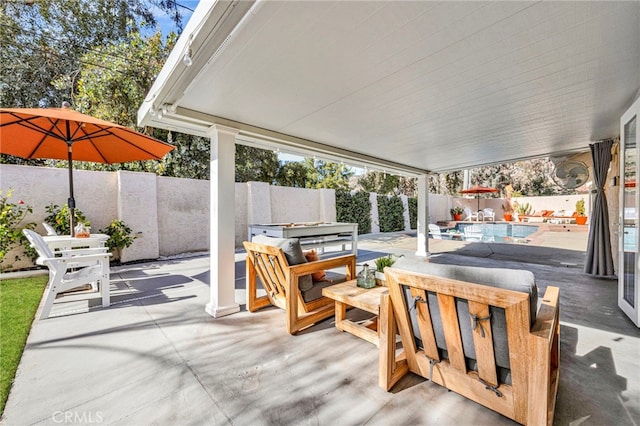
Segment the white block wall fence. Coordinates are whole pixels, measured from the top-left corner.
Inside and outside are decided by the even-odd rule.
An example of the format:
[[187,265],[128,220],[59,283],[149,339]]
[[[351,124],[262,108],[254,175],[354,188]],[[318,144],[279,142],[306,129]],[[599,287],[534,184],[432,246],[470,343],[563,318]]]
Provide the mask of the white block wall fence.
[[[130,248],[123,250],[122,261],[126,262],[194,252],[209,252],[209,181],[155,176],[156,174],[124,171],[106,172],[74,170],[74,184],[76,204],[91,223],[91,232],[96,233],[116,218],[123,220],[138,237]],[[325,222],[336,221],[335,190],[280,187],[261,182],[235,183],[235,244],[238,249],[247,237],[247,224],[252,223]],[[42,223],[47,215],[44,207],[52,204],[65,205],[68,197],[68,172],[66,168],[35,167],[0,164],[0,187],[3,191],[14,190],[10,202],[16,203],[20,200],[33,207],[33,213],[26,219],[37,224],[36,231],[45,234]],[[476,200],[429,194],[429,223],[451,219],[449,209],[456,204],[476,209]],[[539,197],[523,199],[534,204],[534,209],[542,209],[560,203],[560,207],[572,211],[579,196]],[[372,210],[372,232],[379,232],[376,194],[371,194]],[[501,218],[500,199],[481,200],[481,207],[493,207],[497,218]],[[401,196],[405,209],[405,230],[410,230],[407,197]],[[14,264],[14,269],[31,266],[30,260]]]

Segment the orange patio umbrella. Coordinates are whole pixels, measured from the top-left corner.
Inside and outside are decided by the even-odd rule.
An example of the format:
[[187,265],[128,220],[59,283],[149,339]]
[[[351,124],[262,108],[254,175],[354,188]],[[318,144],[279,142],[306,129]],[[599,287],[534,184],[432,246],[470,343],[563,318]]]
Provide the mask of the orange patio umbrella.
[[176,147],[123,126],[95,118],[70,109],[68,103],[64,103],[63,108],[0,108],[0,153],[30,159],[34,158],[68,160],[69,164],[69,195],[68,203],[71,219],[71,236],[75,235],[75,203],[73,185],[73,160],[103,163],[109,164],[141,160],[160,159]]
[[479,205],[480,194],[491,193],[495,193],[500,191],[497,188],[480,186],[481,185],[477,185],[469,188],[465,190],[459,191],[463,194],[475,194],[477,199],[478,206],[477,210],[479,211],[480,210]]

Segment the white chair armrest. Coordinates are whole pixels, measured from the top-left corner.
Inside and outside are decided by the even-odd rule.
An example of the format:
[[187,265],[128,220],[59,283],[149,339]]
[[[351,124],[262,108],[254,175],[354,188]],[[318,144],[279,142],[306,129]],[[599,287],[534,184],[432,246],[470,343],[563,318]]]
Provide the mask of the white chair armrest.
[[108,253],[108,247],[97,247],[95,248],[84,248],[78,249],[64,250],[56,251],[55,254],[59,254],[63,257],[73,257],[81,255],[97,254]]
[[39,258],[38,260],[41,264],[45,265],[49,263],[55,263],[55,262],[67,264],[77,264],[108,259],[113,254],[109,253],[99,253],[97,254],[83,255],[63,257],[45,258]]

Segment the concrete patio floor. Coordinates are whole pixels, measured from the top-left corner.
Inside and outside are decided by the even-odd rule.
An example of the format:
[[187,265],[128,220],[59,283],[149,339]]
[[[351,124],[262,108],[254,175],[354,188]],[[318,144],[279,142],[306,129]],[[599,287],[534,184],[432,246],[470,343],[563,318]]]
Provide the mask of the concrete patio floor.
[[[112,269],[112,307],[99,308],[99,297],[55,304],[52,318],[34,323],[1,423],[5,425],[57,424],[188,425],[210,424],[257,425],[490,425],[515,423],[446,389],[413,375],[406,376],[388,393],[377,387],[377,349],[371,344],[334,328],[331,318],[292,337],[285,331],[283,311],[268,308],[256,313],[242,312],[215,320],[203,311],[209,300],[209,257],[201,256],[116,267]],[[560,248],[431,240],[432,262],[529,269],[534,272],[541,293],[549,284],[561,287],[561,349],[560,380],[555,425],[638,425],[640,413],[640,332],[616,306],[617,281],[591,277],[582,273],[583,251]],[[388,253],[412,255],[415,250],[415,237],[398,233],[362,237],[359,246],[358,264]],[[236,254],[236,300],[244,305],[244,253]]]

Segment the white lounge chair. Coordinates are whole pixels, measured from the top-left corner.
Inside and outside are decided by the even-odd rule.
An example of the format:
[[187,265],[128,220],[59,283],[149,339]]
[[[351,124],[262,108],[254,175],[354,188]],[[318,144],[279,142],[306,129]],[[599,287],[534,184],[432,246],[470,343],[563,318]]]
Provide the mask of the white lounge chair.
[[434,239],[443,239],[441,230],[439,226],[435,224],[430,224],[428,225],[429,229],[429,235]]
[[477,242],[481,242],[483,239],[483,229],[482,225],[471,225],[464,228],[465,241]]
[[471,208],[466,207],[468,208],[464,208],[464,214],[465,216],[463,220],[466,221],[482,221],[482,212],[480,211],[472,212]]
[[493,209],[491,208],[484,208],[482,212],[483,217],[483,221],[489,220],[491,221],[495,221],[495,213]]
[[56,257],[46,243],[40,234],[24,228],[23,232],[31,245],[37,252],[39,256],[36,262],[37,264],[47,266],[49,270],[49,279],[45,293],[45,302],[39,319],[47,318],[51,311],[55,299],[58,294],[89,284],[94,291],[100,290],[103,308],[109,306],[110,302],[109,284],[110,280],[109,258],[111,254],[102,249],[95,249],[73,250],[65,252],[60,252],[60,256]]

